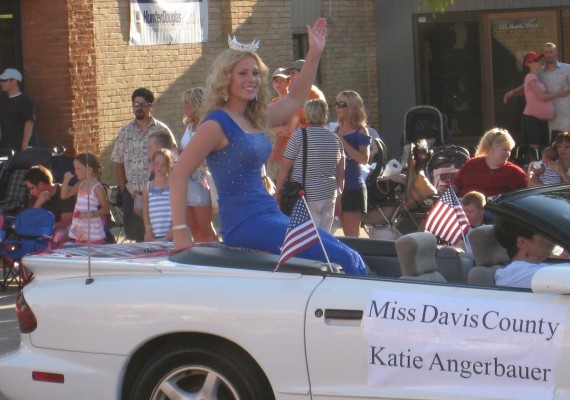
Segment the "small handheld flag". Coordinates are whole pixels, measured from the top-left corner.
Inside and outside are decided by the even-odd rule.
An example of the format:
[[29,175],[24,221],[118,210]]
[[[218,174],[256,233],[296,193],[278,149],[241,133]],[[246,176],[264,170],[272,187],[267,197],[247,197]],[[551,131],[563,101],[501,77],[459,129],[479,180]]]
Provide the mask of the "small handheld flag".
[[441,239],[448,242],[453,245],[457,244],[464,236],[469,229],[470,225],[456,195],[451,186],[448,186],[433,206],[429,213],[426,224],[426,230],[432,233]]
[[282,247],[279,261],[275,271],[280,267],[288,260],[295,255],[301,252],[316,243],[320,241],[317,229],[309,213],[304,196],[301,195],[293,208],[290,221],[288,225],[284,242]]

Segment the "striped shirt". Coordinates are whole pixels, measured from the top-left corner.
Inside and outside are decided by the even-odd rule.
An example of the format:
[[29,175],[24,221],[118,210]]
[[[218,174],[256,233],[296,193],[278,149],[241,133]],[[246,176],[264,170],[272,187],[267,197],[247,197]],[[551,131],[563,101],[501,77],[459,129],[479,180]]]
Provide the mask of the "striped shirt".
[[[307,165],[305,189],[305,195],[308,202],[312,202],[324,200],[336,197],[337,182],[336,181],[338,163],[344,156],[342,143],[335,133],[323,126],[309,126],[307,129]],[[303,159],[303,137],[301,129],[297,129],[292,135],[287,145],[283,156],[294,161],[291,176],[293,180],[302,183]]]
[[539,181],[544,185],[554,184],[558,184],[561,183],[561,178],[558,174],[545,164],[544,163],[544,168],[543,172],[539,177]]
[[147,182],[147,187],[149,206],[149,217],[154,238],[158,238],[165,237],[171,226],[171,217],[172,219],[169,193],[169,188],[166,184],[164,188],[153,188],[153,181]]

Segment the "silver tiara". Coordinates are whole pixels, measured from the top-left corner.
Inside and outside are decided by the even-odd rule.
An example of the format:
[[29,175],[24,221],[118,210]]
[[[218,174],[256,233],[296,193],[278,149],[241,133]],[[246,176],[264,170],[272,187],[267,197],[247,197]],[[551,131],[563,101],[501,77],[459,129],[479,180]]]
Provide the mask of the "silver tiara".
[[238,42],[235,36],[233,36],[233,39],[229,34],[228,36],[228,45],[230,49],[232,49],[240,51],[252,52],[254,53],[258,50],[259,46],[259,40],[255,41],[255,40],[250,43],[252,44],[242,44]]

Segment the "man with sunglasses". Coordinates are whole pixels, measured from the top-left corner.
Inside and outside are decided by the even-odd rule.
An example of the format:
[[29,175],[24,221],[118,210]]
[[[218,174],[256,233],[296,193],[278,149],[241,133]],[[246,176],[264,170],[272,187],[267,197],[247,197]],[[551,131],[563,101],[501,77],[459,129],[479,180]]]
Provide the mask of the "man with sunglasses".
[[39,139],[35,131],[35,106],[31,98],[25,94],[21,92],[20,84],[22,81],[22,75],[18,70],[11,68],[7,68],[0,76],[0,90],[7,96],[0,96],[0,124],[1,134],[0,147],[12,149],[17,153],[25,150],[31,146],[35,146],[39,144]]
[[135,206],[135,199],[142,194],[143,187],[149,180],[147,146],[148,148],[148,138],[154,133],[166,133],[172,138],[172,142],[176,145],[176,139],[167,125],[157,120],[151,115],[152,107],[155,99],[153,92],[146,88],[137,88],[131,96],[134,119],[122,128],[119,132],[111,157],[116,164],[116,176],[122,199],[123,217],[126,237],[131,240],[144,241],[144,225],[140,211]]

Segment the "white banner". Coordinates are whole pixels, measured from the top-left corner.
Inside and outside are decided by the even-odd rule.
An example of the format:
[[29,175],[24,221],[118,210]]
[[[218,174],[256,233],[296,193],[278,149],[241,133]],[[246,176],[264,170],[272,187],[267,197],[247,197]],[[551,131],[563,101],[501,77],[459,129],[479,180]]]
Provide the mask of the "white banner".
[[538,304],[478,299],[467,305],[453,297],[433,296],[426,302],[426,296],[420,294],[375,292],[367,305],[364,317],[364,335],[368,342],[368,382],[369,386],[402,387],[442,394],[465,394],[466,387],[473,398],[522,399],[544,399],[553,398],[556,373],[556,362],[561,353],[564,334],[566,307],[551,304],[546,307]]
[[131,10],[130,37],[129,45],[150,45],[207,42],[208,38],[208,23],[207,0],[130,0]]

